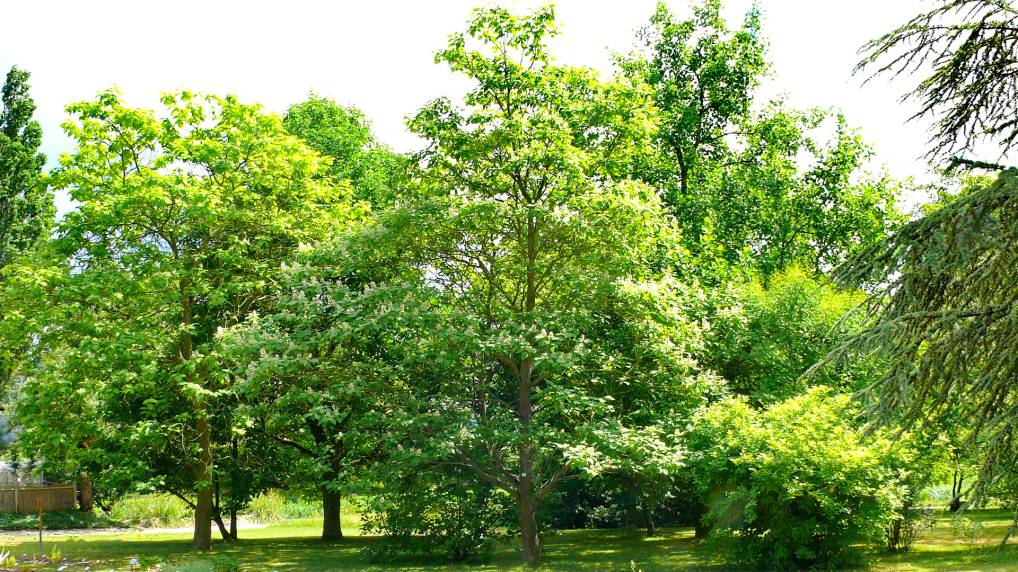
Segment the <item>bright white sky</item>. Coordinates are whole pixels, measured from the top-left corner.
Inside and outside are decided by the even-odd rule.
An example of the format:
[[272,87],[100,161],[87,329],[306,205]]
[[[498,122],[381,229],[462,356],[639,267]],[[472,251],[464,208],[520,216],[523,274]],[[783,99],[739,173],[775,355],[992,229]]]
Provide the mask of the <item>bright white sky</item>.
[[[5,0],[0,13],[5,25],[0,38],[0,71],[16,64],[32,72],[32,91],[44,131],[44,149],[53,165],[56,156],[71,149],[59,128],[67,102],[91,98],[106,87],[119,86],[131,105],[155,107],[160,92],[181,89],[239,95],[243,100],[259,102],[279,113],[312,91],[366,111],[380,140],[402,151],[416,148],[419,142],[404,129],[403,119],[435,96],[462,94],[466,83],[443,66],[434,64],[433,55],[451,33],[462,30],[473,8],[485,0],[242,1],[184,0],[145,2],[134,0]],[[918,158],[925,148],[925,125],[906,122],[913,107],[900,104],[897,97],[914,83],[906,79],[889,84],[883,78],[866,85],[851,73],[861,44],[897,25],[928,6],[920,0],[758,0],[764,12],[764,33],[769,39],[773,72],[764,90],[767,97],[784,94],[789,104],[798,107],[820,106],[840,109],[877,149],[879,159],[896,176],[923,175],[927,165]],[[560,62],[594,67],[611,74],[609,53],[629,50],[634,44],[634,31],[649,20],[657,0],[559,0],[556,4],[560,33],[552,49]],[[728,20],[733,27],[740,23],[752,0],[727,0]],[[501,4],[522,12],[533,8],[539,1],[507,0]],[[668,0],[674,12],[688,15],[688,0]]]

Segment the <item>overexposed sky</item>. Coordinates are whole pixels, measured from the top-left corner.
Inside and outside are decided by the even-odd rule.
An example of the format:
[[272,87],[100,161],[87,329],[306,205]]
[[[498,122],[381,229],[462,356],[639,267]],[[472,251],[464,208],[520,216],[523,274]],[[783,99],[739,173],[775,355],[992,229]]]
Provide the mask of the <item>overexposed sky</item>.
[[[44,149],[53,165],[57,154],[72,150],[59,128],[67,102],[91,98],[107,87],[118,86],[131,105],[156,107],[159,93],[184,88],[196,91],[237,94],[242,100],[258,102],[279,113],[312,91],[361,108],[372,121],[378,139],[402,151],[416,148],[419,143],[404,128],[404,118],[435,96],[462,94],[466,82],[433,60],[434,52],[444,46],[449,34],[464,29],[473,7],[492,3],[481,0],[266,1],[194,0],[155,1],[129,0],[0,0],[0,69],[4,74],[13,63],[29,70],[44,134]],[[782,95],[795,107],[832,107],[841,110],[877,149],[879,159],[896,176],[921,175],[927,171],[921,156],[926,142],[925,124],[905,123],[913,109],[897,100],[915,81],[879,79],[864,86],[852,73],[858,47],[929,6],[921,0],[759,0],[774,69],[763,91],[766,97]],[[628,51],[634,44],[634,31],[649,20],[657,0],[560,0],[554,4],[561,33],[553,42],[553,51],[560,62],[595,67],[610,75],[610,52]],[[737,26],[752,0],[727,0],[729,24]],[[544,2],[529,0],[508,0],[499,4],[524,12]],[[680,16],[690,13],[688,0],[667,1]]]

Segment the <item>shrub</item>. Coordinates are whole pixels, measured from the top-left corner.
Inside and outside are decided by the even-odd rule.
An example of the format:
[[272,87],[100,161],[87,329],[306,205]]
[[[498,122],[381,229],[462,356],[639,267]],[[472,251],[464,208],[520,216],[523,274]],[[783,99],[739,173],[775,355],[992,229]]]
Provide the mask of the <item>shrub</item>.
[[541,525],[545,528],[563,530],[589,528],[615,528],[629,524],[620,522],[625,513],[620,507],[617,491],[606,488],[600,480],[566,479],[544,499],[541,509]]
[[[45,513],[43,519],[44,528],[48,530],[60,530],[106,528],[124,526],[119,522],[100,514],[75,511],[59,512]],[[35,530],[38,525],[38,515],[34,513],[6,513],[0,515],[0,530]]]
[[[157,556],[140,556],[129,561],[132,568],[136,567],[136,569],[145,571],[162,569],[162,558]],[[177,568],[172,568],[176,572]]]
[[982,522],[962,516],[957,516],[951,520],[951,526],[952,534],[970,546],[973,546],[981,541],[984,526]]
[[212,558],[210,562],[213,572],[239,572],[240,568],[240,565],[238,561],[226,555],[220,555]]
[[728,381],[730,390],[745,396],[755,405],[769,405],[799,394],[810,385],[823,385],[849,391],[860,389],[872,382],[881,371],[873,359],[856,359],[839,362],[816,372],[810,379],[803,379],[802,374],[841,343],[844,337],[858,326],[861,314],[852,311],[860,302],[861,294],[841,290],[828,280],[816,277],[813,271],[791,268],[771,276],[766,284],[759,280],[712,292],[711,304],[717,306],[706,318],[710,320],[704,363]]
[[741,564],[797,569],[844,564],[859,558],[853,545],[863,540],[878,540],[895,517],[905,490],[891,467],[900,466],[887,441],[865,442],[861,432],[848,423],[855,413],[847,396],[833,396],[825,389],[815,389],[757,412],[743,400],[732,399],[713,405],[697,416],[689,441],[691,461],[695,467],[699,492],[709,508],[706,518],[711,526],[711,541],[724,544],[725,552]]
[[284,515],[286,499],[281,495],[274,491],[269,491],[253,498],[249,503],[245,514],[255,521],[261,523],[272,523],[284,520],[283,513]]
[[191,515],[191,509],[181,500],[171,495],[165,494],[150,494],[125,497],[115,504],[111,512],[111,517],[115,520],[130,526],[157,528],[180,526],[186,524]]
[[887,547],[891,552],[900,553],[908,552],[922,533],[934,527],[936,522],[934,509],[927,507],[921,507],[913,506],[902,510],[900,516],[892,521],[887,530]]
[[[541,522],[542,528],[559,530],[588,528],[603,529],[624,528],[638,525],[634,517],[638,512],[637,499],[626,491],[613,479],[567,479],[541,503]],[[673,524],[670,520],[663,524]]]
[[953,499],[950,485],[942,484],[928,487],[922,491],[920,498],[926,503],[941,503],[946,504]]
[[12,569],[16,567],[17,563],[16,558],[11,551],[6,548],[6,546],[2,546],[4,547],[0,547],[0,567],[7,569]]
[[924,496],[930,489],[930,482],[943,453],[930,443],[931,434],[927,433],[905,433],[898,442],[898,454],[888,460],[888,468],[893,470],[902,489],[903,494],[895,517],[886,529],[886,546],[893,553],[902,553],[910,551],[913,545],[922,533],[934,527],[936,522],[934,509],[925,505]]
[[587,518],[586,527],[597,529],[623,528],[629,525],[628,517],[621,503],[613,503],[615,504],[597,506],[592,508],[589,512]]
[[253,520],[260,523],[273,523],[287,520],[308,519],[322,516],[321,500],[312,500],[299,497],[288,498],[276,491],[270,491],[253,498],[250,502],[245,513]]
[[423,471],[392,479],[379,494],[374,495],[368,500],[363,518],[363,529],[368,532],[385,535],[383,540],[367,547],[369,558],[384,561],[440,561],[481,562],[489,560],[492,555],[497,528],[512,524],[510,499],[506,493],[478,483],[474,477],[452,470],[447,472]]

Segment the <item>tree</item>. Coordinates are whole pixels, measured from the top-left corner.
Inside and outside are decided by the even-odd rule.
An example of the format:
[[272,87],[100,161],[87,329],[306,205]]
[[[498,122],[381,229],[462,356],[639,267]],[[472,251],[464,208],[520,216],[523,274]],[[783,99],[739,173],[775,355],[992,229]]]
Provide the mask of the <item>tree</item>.
[[50,224],[53,213],[52,199],[41,180],[46,157],[37,151],[41,143],[42,133],[38,122],[32,119],[36,107],[29,94],[29,73],[13,66],[8,73],[2,89],[3,110],[0,114],[0,269],[8,265],[16,255],[33,245],[45,232]]
[[[867,172],[866,166],[873,152],[842,115],[816,110],[802,112],[783,109],[777,103],[754,118],[743,138],[745,149],[733,158],[732,165],[719,171],[710,190],[710,234],[705,248],[717,248],[723,260],[751,268],[765,279],[794,267],[806,268],[816,275],[825,273],[862,248],[879,240],[905,220],[895,204],[900,185],[887,175]],[[834,132],[827,141],[819,139],[816,132],[825,128]]]
[[329,99],[312,95],[308,100],[291,106],[283,119],[284,126],[290,133],[303,139],[310,147],[325,157],[331,158],[332,162],[330,170],[337,181],[348,181],[354,190],[355,199],[378,208],[390,205],[396,200],[401,185],[400,181],[406,168],[405,157],[378,143],[371,132],[370,124],[361,111],[353,107],[344,107]]
[[[32,119],[36,107],[29,94],[29,73],[13,66],[8,73],[0,97],[2,108],[0,115],[0,280],[5,273],[5,269],[17,256],[36,244],[39,239],[44,237],[52,222],[54,211],[51,195],[42,179],[45,156],[38,152],[41,142],[42,132],[38,122]],[[25,338],[20,335],[9,339],[4,345],[0,361],[0,382],[7,383],[14,373],[18,356],[24,350]]]
[[[673,278],[659,281],[619,285],[605,306],[596,311],[598,327],[585,332],[591,347],[583,362],[584,371],[596,371],[598,376],[609,381],[612,415],[601,423],[588,427],[577,442],[563,447],[564,454],[574,468],[587,478],[605,480],[633,496],[643,525],[651,536],[656,533],[654,513],[673,492],[685,466],[682,437],[696,408],[704,403],[722,398],[727,394],[727,383],[709,371],[702,371],[694,356],[703,353],[706,335],[693,317],[703,293],[697,288],[679,284]],[[675,383],[674,377],[687,377],[686,383]]]
[[[884,240],[861,251],[838,270],[835,277],[845,285],[862,285],[872,291],[869,309],[875,324],[859,333],[814,367],[814,373],[839,358],[860,351],[878,351],[889,367],[872,389],[872,409],[884,422],[900,422],[907,426],[953,422],[967,429],[966,445],[982,451],[982,469],[973,485],[975,501],[985,494],[999,476],[1013,472],[1015,457],[1013,438],[1018,421],[1014,413],[1018,328],[1015,313],[1018,285],[1016,248],[1018,229],[1018,170],[1008,168],[991,184],[976,183],[952,200],[931,209]],[[983,135],[1000,139],[1002,153],[1010,149],[1012,138],[1007,129],[1014,124],[1008,59],[1015,57],[1011,46],[1013,11],[1008,1],[950,1],[870,44],[863,67],[888,56],[893,59],[879,71],[910,70],[914,62],[930,61],[934,68],[914,92],[924,99],[924,112],[941,116],[930,150],[932,155],[969,150]],[[946,23],[939,20],[958,13],[966,19],[961,23]],[[903,57],[890,56],[892,49],[907,49]],[[955,160],[955,165],[982,166],[986,164]]]
[[726,380],[734,393],[747,396],[750,404],[760,407],[795,396],[807,389],[806,382],[850,392],[865,388],[881,374],[881,364],[873,360],[859,359],[837,368],[831,368],[809,381],[801,377],[810,367],[864,326],[865,315],[857,307],[866,300],[862,292],[842,292],[830,281],[799,269],[789,269],[772,277],[766,286],[757,280],[713,293],[705,317],[711,325],[700,361],[710,367]]
[[864,57],[857,67],[858,71],[876,68],[873,75],[888,74],[895,77],[933,69],[903,100],[915,99],[921,106],[912,119],[930,117],[936,120],[932,128],[928,156],[950,158],[955,155],[971,152],[979,142],[999,143],[1002,156],[1015,147],[1018,137],[1018,52],[1015,48],[1018,37],[1018,11],[1009,0],[940,0],[939,5],[865,45],[862,50]]
[[[288,472],[296,479],[308,476],[321,496],[324,514],[322,540],[334,541],[342,538],[341,511],[342,494],[358,484],[356,471],[381,456],[380,434],[386,410],[392,412],[385,402],[393,377],[383,356],[400,341],[383,336],[371,322],[382,288],[363,293],[355,287],[356,277],[341,272],[335,264],[337,244],[306,253],[300,260],[288,268],[270,304],[266,304],[262,316],[255,316],[221,336],[221,342],[236,364],[241,378],[236,387],[247,432],[290,449],[305,459]],[[346,247],[345,239],[337,238],[336,242]]]
[[724,544],[728,558],[743,564],[786,567],[797,569],[847,564],[860,540],[879,540],[884,534],[884,527],[892,523],[907,491],[895,469],[903,466],[902,455],[887,438],[867,439],[862,430],[848,422],[855,414],[849,395],[832,395],[826,388],[816,388],[758,412],[740,399],[726,400],[703,409],[696,419],[689,440],[689,462],[696,467],[698,488],[711,507],[707,517],[712,523],[711,539]]
[[[707,0],[693,7],[693,18],[678,21],[662,3],[640,36],[644,49],[620,60],[624,76],[646,85],[654,105],[652,151],[635,157],[625,174],[657,187],[683,228],[682,243],[695,255],[700,275],[711,282],[723,281],[729,274],[759,273],[766,277],[796,265],[823,273],[863,246],[874,242],[901,221],[893,200],[898,185],[886,175],[868,173],[866,166],[873,152],[840,114],[819,110],[789,110],[779,100],[760,107],[756,91],[768,68],[759,12],[752,8],[741,27],[731,31],[721,15],[722,1]],[[834,134],[825,139],[820,134],[826,131]]]
[[[409,298],[390,305],[389,313],[410,306],[429,316],[431,327],[415,341],[411,356],[422,373],[414,376],[400,434],[420,438],[403,452],[429,464],[453,464],[512,497],[516,510],[525,563],[537,563],[540,553],[538,514],[543,500],[572,470],[564,451],[621,417],[612,402],[638,379],[646,382],[645,392],[684,396],[675,400],[676,409],[700,402],[701,382],[683,337],[635,360],[633,369],[601,367],[623,357],[600,331],[614,296],[628,287],[653,291],[674,262],[674,224],[652,190],[641,184],[604,178],[596,161],[607,149],[584,138],[600,132],[599,115],[586,112],[612,94],[588,71],[554,65],[546,49],[554,14],[549,7],[520,18],[498,8],[476,11],[466,34],[456,34],[435,59],[468,76],[474,84],[462,110],[444,98],[428,104],[410,120],[410,128],[429,143],[419,157],[420,196],[381,218],[372,233],[417,274]],[[643,331],[683,319],[670,313],[664,324],[653,318],[638,322]]]
[[648,536],[656,536],[654,511],[674,486],[674,482],[684,465],[684,451],[680,444],[680,431],[675,427],[646,426],[633,429],[620,422],[592,429],[590,434],[585,436],[586,443],[569,447],[565,451],[566,457],[589,478],[604,478],[617,481],[621,487],[634,495]]
[[[108,461],[141,482],[195,499],[194,549],[209,550],[214,503],[216,429],[223,421],[214,415],[227,387],[221,356],[216,353],[215,331],[239,322],[260,306],[275,283],[280,263],[302,243],[314,243],[347,212],[348,193],[327,183],[324,161],[284,130],[280,119],[230,97],[198,96],[188,92],[163,96],[164,115],[124,106],[115,92],[103,92],[97,100],[70,105],[66,130],[78,146],[53,174],[53,187],[67,190],[81,206],[64,217],[48,250],[50,266],[23,269],[28,279],[44,282],[34,308],[46,316],[46,328],[38,333],[40,351],[59,349],[62,355],[56,375],[39,377],[20,416],[28,428],[41,428],[54,413],[43,405],[70,383],[94,400],[95,420],[112,454]],[[76,442],[89,435],[55,435],[38,438]]]
[[908,224],[884,242],[866,250],[837,271],[837,277],[844,283],[876,286],[869,308],[877,323],[854,336],[814,368],[814,372],[842,356],[873,348],[890,365],[873,390],[875,412],[885,420],[900,419],[906,426],[950,414],[970,429],[967,444],[984,446],[983,486],[991,475],[1011,469],[1012,434],[1018,419],[1009,412],[1015,397],[1011,388],[1018,370],[1013,358],[1018,341],[1013,312],[1014,302],[1018,297],[1018,280],[1013,273],[1017,262],[1014,250],[1018,217],[1018,171],[1006,171],[990,186],[968,193],[926,216]]
[[[657,139],[676,169],[677,189],[670,188],[667,203],[678,212],[688,211],[693,216],[702,216],[702,206],[698,204],[697,188],[705,183],[703,166],[725,160],[729,153],[730,137],[743,129],[750,113],[754,93],[767,66],[764,56],[765,45],[760,33],[760,14],[755,8],[749,12],[741,29],[731,33],[720,15],[722,0],[708,0],[694,7],[693,19],[677,22],[664,3],[659,4],[649,26],[641,32],[641,38],[651,52],[648,60],[633,59],[623,66],[631,73],[639,73],[652,88],[654,102],[662,117]],[[700,230],[683,218],[683,227],[698,235]]]

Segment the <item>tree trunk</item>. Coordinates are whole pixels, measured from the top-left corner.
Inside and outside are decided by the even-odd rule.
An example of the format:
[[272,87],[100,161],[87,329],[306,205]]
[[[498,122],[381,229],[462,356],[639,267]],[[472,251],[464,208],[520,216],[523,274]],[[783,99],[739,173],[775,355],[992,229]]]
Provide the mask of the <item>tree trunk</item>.
[[625,477],[622,481],[623,488],[629,492],[635,500],[636,507],[639,511],[639,519],[630,517],[630,521],[641,524],[646,528],[647,536],[651,537],[656,535],[656,526],[653,519],[653,509],[649,498],[642,487],[633,479]]
[[520,460],[520,473],[516,495],[518,514],[522,541],[523,559],[527,565],[536,565],[540,558],[540,543],[536,512],[537,510],[534,484],[533,445],[529,433],[529,427],[532,416],[531,388],[532,360],[526,359],[521,362],[520,368],[518,415],[521,423]]
[[222,514],[213,514],[211,521],[215,523],[223,540],[226,541],[231,541],[236,539],[233,532],[228,529],[221,515]]
[[197,490],[197,501],[195,509],[194,530],[192,546],[193,550],[207,551],[211,549],[211,538],[212,534],[211,525],[212,520],[211,501],[211,490],[208,486]]
[[96,499],[95,502],[99,507],[102,512],[107,516],[112,516],[112,509],[115,503],[111,501],[105,503],[101,500]]
[[[236,501],[233,495],[237,492],[231,489],[231,504],[229,513],[230,521],[230,540],[238,540],[237,506]],[[233,476],[231,483],[237,483],[236,473],[239,465],[238,458],[239,460],[238,440],[235,434],[231,440],[231,452]]]
[[962,503],[961,498],[963,482],[963,475],[956,469],[953,478],[952,495],[952,499],[948,508],[953,512],[958,512]]
[[[195,507],[193,540],[192,545],[193,550],[210,551],[212,538],[211,521],[213,514],[213,489],[211,439],[211,427],[208,418],[208,411],[203,396],[198,396],[192,400],[200,457],[194,471],[197,496]],[[183,304],[181,325],[183,329],[180,352],[182,360],[185,364],[193,358],[193,341],[190,329],[193,319],[194,300],[190,293],[190,280],[184,277],[179,286]],[[193,383],[198,382],[192,369],[187,374],[188,380]]]
[[339,490],[331,489],[342,470],[345,456],[345,448],[342,438],[336,439],[334,431],[329,431],[314,419],[308,419],[307,424],[316,446],[316,450],[320,453],[331,449],[329,463],[322,476],[321,492],[324,517],[321,537],[323,541],[337,541],[343,538],[341,526],[341,508],[342,494]]
[[323,510],[324,514],[322,536],[322,540],[327,541],[337,541],[342,539],[343,535],[341,525],[341,492],[327,487],[322,487]]
[[[519,363],[517,376],[518,388],[517,414],[519,421],[519,470],[516,497],[524,563],[533,566],[537,564],[541,555],[539,532],[537,520],[537,497],[534,482],[534,447],[530,426],[533,415],[533,356],[524,356]],[[526,265],[526,287],[524,299],[524,320],[532,322],[537,300],[537,254],[538,223],[537,218],[528,212],[527,219]]]
[[685,200],[688,195],[689,191],[688,179],[689,179],[688,171],[688,167],[684,160],[680,164],[680,189],[682,200]]
[[647,498],[646,495],[641,495],[640,498],[641,508],[646,528],[647,536],[650,537],[656,536],[656,527],[653,516],[653,511]]
[[211,525],[213,513],[213,491],[211,469],[211,428],[204,412],[200,412],[196,424],[196,429],[198,433],[201,458],[196,472],[197,492],[197,500],[195,510],[194,531],[192,549],[206,551],[211,549],[211,540],[212,534]]
[[80,511],[90,513],[93,511],[94,492],[92,482],[90,477],[87,473],[83,472],[79,476],[79,507]]
[[536,508],[534,500],[531,496],[532,484],[529,478],[521,479],[517,497],[517,504],[521,536],[523,559],[527,565],[534,566],[538,563],[541,554],[539,532],[537,521]]
[[691,499],[690,508],[691,516],[693,521],[694,529],[694,538],[699,539],[705,539],[710,532],[711,527],[709,523],[705,520],[709,513],[709,509],[705,503],[695,498]]
[[[224,541],[231,541],[237,539],[236,525],[235,520],[231,520],[231,529],[228,531],[222,516],[221,484],[217,476],[215,480],[213,508],[212,513],[212,520],[215,522]],[[235,511],[231,511],[231,516],[235,517]]]
[[901,538],[901,531],[903,523],[903,519],[899,518],[893,521],[887,533],[887,542],[888,550],[892,552],[897,552],[900,550]]

